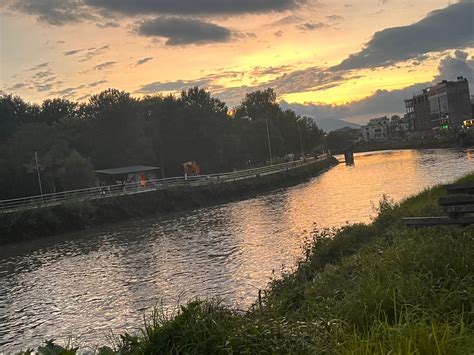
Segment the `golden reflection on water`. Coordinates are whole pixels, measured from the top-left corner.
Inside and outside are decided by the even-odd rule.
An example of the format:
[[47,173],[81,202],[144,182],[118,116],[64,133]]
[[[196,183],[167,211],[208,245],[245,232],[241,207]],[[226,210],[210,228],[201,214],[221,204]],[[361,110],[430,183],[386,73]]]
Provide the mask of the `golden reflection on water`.
[[[233,204],[228,211],[234,221],[229,224],[235,227],[231,232],[241,244],[240,249],[245,250],[239,263],[241,269],[233,276],[236,281],[246,278],[250,280],[261,280],[253,285],[261,285],[265,282],[260,278],[263,269],[279,271],[282,265],[290,269],[302,254],[301,249],[304,239],[316,228],[328,228],[341,226],[347,223],[370,222],[375,215],[378,204],[384,195],[395,201],[399,201],[436,183],[445,183],[462,174],[473,169],[473,165],[463,165],[455,153],[440,151],[417,151],[405,150],[380,153],[371,153],[357,154],[354,166],[340,165],[317,177],[308,183],[274,193],[255,200]],[[251,300],[256,299],[253,293]]]
[[466,158],[469,160],[472,160],[472,151],[468,150],[466,154]]

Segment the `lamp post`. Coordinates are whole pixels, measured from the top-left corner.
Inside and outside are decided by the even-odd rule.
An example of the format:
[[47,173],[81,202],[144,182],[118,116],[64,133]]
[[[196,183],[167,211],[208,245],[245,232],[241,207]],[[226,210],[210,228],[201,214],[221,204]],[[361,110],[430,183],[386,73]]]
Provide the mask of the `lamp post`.
[[43,201],[43,193],[41,180],[40,175],[39,167],[38,163],[37,152],[35,152],[35,158],[37,174],[40,191],[41,199],[42,203]]
[[270,138],[269,131],[268,118],[267,116],[265,117],[266,125],[267,135],[268,147],[270,159],[270,165],[273,165],[272,154]]
[[303,121],[303,118],[299,117],[296,122],[298,130],[300,146],[302,158],[305,159],[304,151],[303,148],[303,144],[302,140],[301,131],[300,127],[299,122]]

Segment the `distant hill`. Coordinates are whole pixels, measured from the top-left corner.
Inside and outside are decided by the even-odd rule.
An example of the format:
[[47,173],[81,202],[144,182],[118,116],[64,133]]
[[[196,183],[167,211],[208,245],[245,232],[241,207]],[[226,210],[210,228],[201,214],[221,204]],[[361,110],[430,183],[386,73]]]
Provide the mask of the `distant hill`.
[[345,127],[355,128],[359,128],[362,126],[357,124],[338,119],[331,119],[327,118],[329,119],[315,119],[315,121],[319,128],[320,128],[326,132],[328,132]]

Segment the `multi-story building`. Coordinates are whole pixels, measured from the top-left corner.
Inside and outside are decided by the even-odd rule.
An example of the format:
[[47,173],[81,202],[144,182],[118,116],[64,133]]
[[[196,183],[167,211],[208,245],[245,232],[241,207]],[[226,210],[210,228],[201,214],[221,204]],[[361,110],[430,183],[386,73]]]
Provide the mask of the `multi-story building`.
[[405,138],[410,128],[410,123],[408,119],[406,117],[402,118],[397,115],[393,115],[390,119],[390,123],[388,129],[388,135],[390,139],[394,140],[401,139]]
[[388,117],[384,116],[385,117],[375,118],[371,119],[366,126],[361,127],[361,131],[362,137],[366,142],[373,141],[382,141],[388,139],[389,125],[390,121]]
[[444,80],[436,85],[430,88],[428,92],[428,98],[430,106],[431,127],[457,128],[460,128],[464,120],[472,119],[472,109],[470,99],[469,88],[467,79],[458,76],[457,81],[448,81]]
[[363,140],[367,142],[374,141],[381,141],[394,140],[401,139],[405,137],[409,129],[409,121],[405,118],[401,118],[397,115],[393,115],[390,119],[386,116],[372,119],[367,123],[367,125],[360,128],[361,135]]
[[448,128],[455,129],[460,127],[463,121],[472,118],[472,109],[470,99],[468,81],[462,77],[458,77],[456,81],[443,81],[431,87],[424,89],[420,92],[415,94],[412,98],[405,100],[406,112],[405,117],[412,123],[414,131],[430,131],[434,129],[441,129]]
[[410,99],[405,100],[406,111],[407,113],[406,118],[411,124],[413,130],[418,131],[425,131],[431,129],[431,124],[430,109],[428,97],[428,89],[423,89],[422,91],[417,93]]

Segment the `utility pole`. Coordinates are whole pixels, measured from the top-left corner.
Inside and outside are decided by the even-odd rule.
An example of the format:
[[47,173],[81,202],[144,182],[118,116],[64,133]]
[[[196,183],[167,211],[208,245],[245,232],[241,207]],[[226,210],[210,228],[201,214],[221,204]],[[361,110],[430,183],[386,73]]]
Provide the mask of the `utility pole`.
[[301,131],[299,123],[299,119],[297,122],[297,124],[299,137],[301,153],[303,160],[305,157],[303,147],[302,137],[301,135]]
[[304,120],[301,117],[297,119],[296,122],[298,130],[299,140],[300,143],[301,155],[304,160],[305,158],[303,146],[301,131],[300,125],[299,123]]
[[271,145],[269,131],[268,121],[268,117],[266,115],[265,119],[266,123],[267,137],[268,145],[270,160],[270,165],[273,165],[272,153],[271,149]]
[[41,180],[40,176],[40,172],[38,162],[37,152],[35,152],[35,158],[37,174],[40,191],[41,199],[42,203],[43,201],[43,193]]
[[162,148],[162,144],[160,144],[160,152],[159,154],[160,158],[161,174],[163,180],[165,177],[165,173],[163,165],[163,157]]

